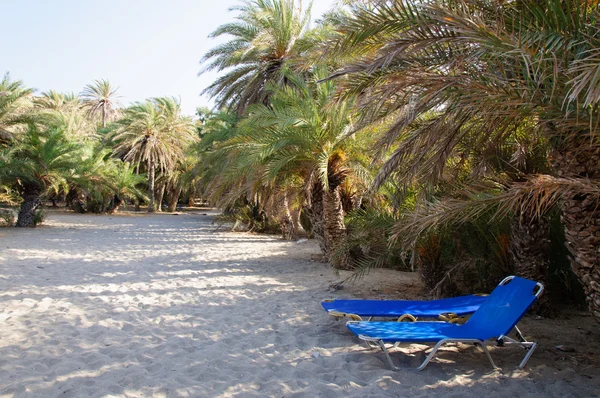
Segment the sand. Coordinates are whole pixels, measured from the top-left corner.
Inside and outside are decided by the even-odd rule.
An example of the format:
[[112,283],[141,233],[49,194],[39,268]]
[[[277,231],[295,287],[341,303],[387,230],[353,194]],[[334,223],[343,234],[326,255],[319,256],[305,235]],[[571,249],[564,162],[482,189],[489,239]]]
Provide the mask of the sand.
[[[449,347],[424,372],[393,372],[387,369],[380,353],[365,348],[346,330],[344,323],[326,315],[320,306],[321,299],[351,295],[374,296],[386,293],[372,278],[335,292],[328,289],[329,284],[341,278],[318,260],[318,250],[314,242],[286,242],[272,236],[214,231],[211,214],[90,216],[51,213],[45,226],[35,229],[0,228],[0,397],[96,397],[115,396],[138,397],[342,397],[457,396],[463,397],[524,396],[594,396],[600,393],[600,378],[592,349],[584,340],[598,342],[597,326],[587,317],[576,318],[584,327],[578,330],[569,319],[539,327],[534,319],[526,320],[524,327],[541,333],[542,345],[522,372],[517,367],[522,351],[516,348],[494,348],[491,353],[503,370],[492,371],[483,354],[470,346]],[[417,283],[413,275],[381,270],[378,277],[399,296]],[[575,354],[559,353],[552,345],[561,340],[552,331],[561,327],[585,337],[564,343],[575,347]],[[419,358],[402,360],[405,365],[415,365]],[[411,346],[405,352],[416,351],[423,346]]]

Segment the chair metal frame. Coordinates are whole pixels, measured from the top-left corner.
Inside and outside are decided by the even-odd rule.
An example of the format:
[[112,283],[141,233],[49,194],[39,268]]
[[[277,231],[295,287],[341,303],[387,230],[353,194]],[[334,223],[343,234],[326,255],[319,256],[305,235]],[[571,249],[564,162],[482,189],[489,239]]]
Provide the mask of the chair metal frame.
[[[424,369],[434,357],[435,355],[442,346],[449,343],[471,343],[481,348],[486,355],[494,369],[500,369],[494,362],[484,340],[479,339],[457,338],[448,338],[437,341],[431,352],[427,356],[420,366],[413,369],[419,371]],[[536,342],[527,341],[517,326],[515,325],[513,329],[521,341],[516,340],[505,335],[501,335],[495,340],[498,346],[511,345],[517,345],[527,350],[527,352],[520,364],[518,369],[523,369],[537,346]],[[410,368],[396,366],[391,357],[388,349],[382,339],[375,338],[364,335],[358,335],[359,338],[364,341],[369,348],[377,347],[381,349],[384,353],[390,368],[395,371],[410,369]],[[535,294],[536,299],[540,296],[544,288],[542,284],[538,282],[536,285],[539,289]],[[501,281],[499,285],[504,285],[515,277],[510,276]],[[395,348],[403,342],[397,341],[391,348]],[[348,321],[347,324],[359,323],[359,321]],[[408,341],[407,344],[412,344]]]

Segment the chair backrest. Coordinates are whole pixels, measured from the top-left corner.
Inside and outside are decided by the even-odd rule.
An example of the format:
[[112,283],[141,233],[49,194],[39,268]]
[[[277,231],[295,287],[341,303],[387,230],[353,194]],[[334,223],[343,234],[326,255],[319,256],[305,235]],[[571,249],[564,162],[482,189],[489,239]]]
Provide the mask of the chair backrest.
[[482,335],[481,338],[490,338],[508,334],[519,321],[543,291],[543,284],[533,281],[515,276],[511,276],[504,279],[494,290],[487,299],[469,319],[464,325],[470,329],[476,329]]

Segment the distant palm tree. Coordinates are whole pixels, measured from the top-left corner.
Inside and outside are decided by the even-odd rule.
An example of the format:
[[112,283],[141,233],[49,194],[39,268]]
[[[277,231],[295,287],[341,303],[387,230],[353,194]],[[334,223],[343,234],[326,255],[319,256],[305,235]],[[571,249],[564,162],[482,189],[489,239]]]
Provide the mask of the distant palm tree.
[[35,226],[36,211],[41,203],[41,197],[52,189],[57,190],[61,187],[65,187],[74,176],[74,172],[80,163],[78,156],[79,144],[65,140],[63,131],[59,128],[52,127],[45,130],[41,130],[34,126],[30,126],[18,143],[0,156],[0,181],[15,188],[19,193],[22,199],[22,203],[18,216],[16,227],[30,227]]
[[194,176],[193,170],[198,158],[188,155],[186,158],[179,161],[173,170],[164,176],[165,194],[167,205],[167,212],[175,212],[180,197],[185,188],[193,184]]
[[146,195],[139,188],[147,186],[147,180],[145,175],[137,174],[134,166],[119,159],[109,157],[111,152],[107,149],[100,150],[88,146],[89,152],[84,158],[78,169],[77,177],[71,190],[75,190],[80,201],[81,207],[78,211],[92,211],[98,213],[117,211],[120,204],[126,199],[135,199],[147,200]]
[[69,205],[75,210],[82,213],[88,211],[99,213],[116,211],[124,199],[147,199],[144,193],[139,188],[148,185],[145,175],[137,174],[134,166],[119,159],[111,157],[112,151],[96,143],[90,142],[84,144],[78,143],[81,155],[78,159],[77,173],[69,180],[68,199]]
[[122,117],[118,122],[118,128],[113,134],[113,138],[116,143],[115,151],[125,160],[137,165],[138,169],[141,163],[146,164],[148,175],[148,194],[150,201],[149,212],[155,212],[155,171],[166,172],[173,169],[179,160],[185,159],[185,150],[189,145],[197,140],[196,130],[191,118],[182,116],[179,102],[173,98],[163,97],[165,98],[154,98],[141,103],[136,103],[125,110]]
[[11,80],[9,73],[6,73],[0,82],[0,143],[10,141],[13,135],[11,129],[11,127],[24,121],[28,108],[31,109],[31,96],[33,89],[25,88],[21,80],[15,81]]
[[80,108],[82,104],[81,98],[77,95],[72,93],[66,94],[60,93],[51,89],[50,91],[44,92],[39,96],[37,96],[34,100],[35,105],[45,110],[63,111],[61,112],[69,111]]
[[214,38],[226,35],[233,36],[231,40],[214,48],[205,54],[201,62],[207,65],[200,73],[212,70],[227,72],[203,91],[216,98],[217,107],[229,107],[241,115],[250,104],[265,102],[267,95],[266,86],[268,82],[282,82],[282,77],[280,72],[286,61],[298,53],[298,41],[307,29],[310,19],[310,7],[302,11],[301,3],[294,0],[245,0],[242,5],[230,8],[240,12],[235,22],[222,25],[209,36]]
[[68,139],[74,139],[82,143],[89,142],[97,137],[97,121],[87,112],[82,108],[84,104],[80,96],[72,93],[61,93],[52,90],[44,92],[39,96],[34,97],[35,111],[39,120],[46,124],[64,126],[64,133]]
[[84,108],[86,108],[90,116],[100,115],[102,126],[105,129],[107,121],[111,120],[115,114],[116,109],[121,105],[116,94],[118,89],[113,87],[108,80],[97,80],[92,84],[90,84],[85,87],[81,94],[84,102]]
[[127,162],[123,162],[119,160],[113,159],[107,171],[107,181],[114,193],[114,197],[112,204],[109,208],[110,211],[115,212],[124,199],[139,199],[146,200],[147,197],[139,187],[143,188],[147,185],[147,181],[146,177],[135,173],[135,168]]

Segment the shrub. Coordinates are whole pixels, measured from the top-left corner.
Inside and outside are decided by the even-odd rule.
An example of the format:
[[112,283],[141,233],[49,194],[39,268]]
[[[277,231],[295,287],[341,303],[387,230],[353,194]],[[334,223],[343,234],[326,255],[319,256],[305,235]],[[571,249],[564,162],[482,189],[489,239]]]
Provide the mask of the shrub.
[[11,209],[0,209],[0,227],[11,227],[15,225],[16,219],[15,212]]
[[355,271],[353,278],[358,278],[369,272],[373,268],[388,268],[400,270],[410,270],[407,258],[407,253],[390,241],[392,226],[399,220],[391,211],[381,208],[370,208],[368,209],[358,209],[349,213],[346,219],[347,229],[346,241],[340,250],[349,254],[350,265]]
[[281,225],[272,217],[267,216],[264,211],[260,210],[259,206],[254,204],[243,201],[238,201],[231,205],[225,208],[223,214],[216,218],[216,222],[227,223],[229,222],[234,224],[231,230],[240,230],[271,234],[281,234]]
[[41,209],[36,210],[34,220],[34,226],[40,225],[41,224],[45,221],[46,217],[46,212],[45,210],[40,208]]

